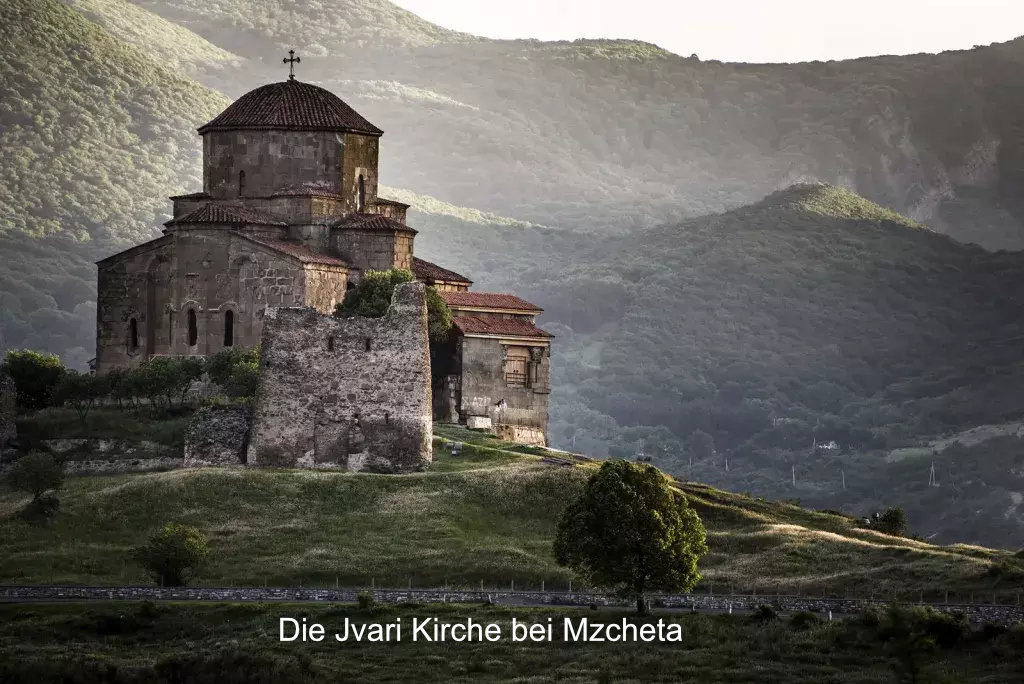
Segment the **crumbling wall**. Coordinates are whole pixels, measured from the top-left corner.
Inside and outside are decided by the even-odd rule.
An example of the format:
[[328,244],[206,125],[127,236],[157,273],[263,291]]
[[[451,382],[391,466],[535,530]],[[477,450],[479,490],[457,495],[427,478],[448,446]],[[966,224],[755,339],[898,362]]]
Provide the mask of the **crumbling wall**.
[[0,374],[0,453],[16,439],[16,389],[12,378]]
[[209,406],[199,409],[191,418],[186,432],[184,450],[184,467],[239,465],[244,462],[250,423],[250,410],[243,406]]
[[338,318],[322,315],[309,308],[267,309],[261,343],[261,373],[247,457],[249,465],[324,468],[397,473],[421,470],[431,461],[432,426],[429,353],[424,284],[409,283],[397,286],[388,312],[382,318]]

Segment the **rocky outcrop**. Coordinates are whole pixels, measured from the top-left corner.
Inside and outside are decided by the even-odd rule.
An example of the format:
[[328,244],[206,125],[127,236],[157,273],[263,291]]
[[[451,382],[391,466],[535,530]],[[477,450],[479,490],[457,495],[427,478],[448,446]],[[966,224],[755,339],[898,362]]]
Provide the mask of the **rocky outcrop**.
[[208,406],[200,409],[193,415],[186,433],[184,449],[184,467],[219,466],[237,465],[244,463],[250,425],[250,410],[243,406]]

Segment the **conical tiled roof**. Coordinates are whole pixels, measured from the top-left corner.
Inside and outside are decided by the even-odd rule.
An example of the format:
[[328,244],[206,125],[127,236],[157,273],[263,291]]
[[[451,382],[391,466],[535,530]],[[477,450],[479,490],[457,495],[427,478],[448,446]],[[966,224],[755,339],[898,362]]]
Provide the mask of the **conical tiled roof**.
[[295,80],[289,80],[262,86],[243,95],[213,120],[198,129],[200,134],[215,130],[251,129],[304,130],[319,130],[353,132],[377,136],[382,134],[381,130],[369,122],[338,97],[324,88]]

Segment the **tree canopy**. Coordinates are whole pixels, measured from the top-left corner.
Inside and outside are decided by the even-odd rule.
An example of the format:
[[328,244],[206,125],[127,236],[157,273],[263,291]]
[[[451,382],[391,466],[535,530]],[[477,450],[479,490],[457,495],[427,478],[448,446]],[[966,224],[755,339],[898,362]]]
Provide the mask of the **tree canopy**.
[[554,547],[558,562],[569,567],[595,585],[635,598],[639,612],[646,611],[645,593],[656,590],[680,592],[690,590],[701,578],[696,564],[708,551],[705,528],[683,494],[671,488],[663,474],[654,467],[622,461],[604,462],[588,482],[581,496],[568,505],[559,524]]

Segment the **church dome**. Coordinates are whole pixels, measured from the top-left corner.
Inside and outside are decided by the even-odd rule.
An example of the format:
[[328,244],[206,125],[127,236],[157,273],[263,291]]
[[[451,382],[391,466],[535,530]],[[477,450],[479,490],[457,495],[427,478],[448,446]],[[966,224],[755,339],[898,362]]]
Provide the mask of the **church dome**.
[[265,85],[246,93],[215,118],[198,129],[200,135],[217,130],[262,129],[353,132],[376,136],[380,136],[383,132],[364,118],[338,97],[324,88],[295,80],[289,80]]

